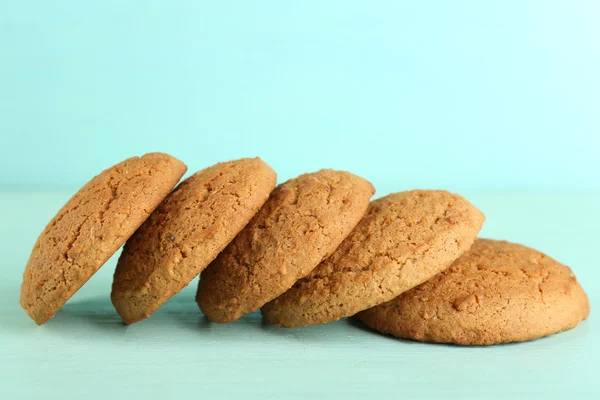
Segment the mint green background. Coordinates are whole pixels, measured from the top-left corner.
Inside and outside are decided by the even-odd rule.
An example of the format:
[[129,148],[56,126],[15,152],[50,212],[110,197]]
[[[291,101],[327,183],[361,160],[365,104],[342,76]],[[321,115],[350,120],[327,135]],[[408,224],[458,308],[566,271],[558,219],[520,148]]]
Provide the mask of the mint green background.
[[[25,398],[97,399],[128,398],[344,398],[527,398],[598,398],[597,370],[600,363],[597,317],[600,287],[597,250],[600,221],[600,94],[600,1],[512,1],[313,1],[213,2],[187,1],[38,1],[0,0],[0,313],[0,399]],[[129,327],[122,325],[108,298],[116,258],[111,259],[49,323],[37,328],[17,304],[23,268],[37,235],[75,190],[92,176],[122,159],[150,151],[166,151],[188,163],[190,173],[222,160],[259,155],[277,170],[280,180],[325,167],[348,169],[373,181],[379,195],[415,187],[452,189],[468,198],[488,215],[481,236],[520,242],[539,249],[571,266],[591,299],[592,317],[571,331],[528,343],[482,348],[419,344],[374,334],[347,320],[320,326],[286,330],[262,324],[258,312],[226,326],[208,323],[193,302],[194,282],[149,319]]]
[[370,178],[377,186],[392,182],[407,187],[440,187],[599,188],[600,102],[600,4],[596,1],[412,1],[259,1],[60,1],[3,0],[0,6],[0,185],[11,187],[76,187],[103,168],[129,156],[155,150],[167,151],[187,162],[192,172],[220,160],[259,155],[274,167],[283,179],[323,167],[348,169]]

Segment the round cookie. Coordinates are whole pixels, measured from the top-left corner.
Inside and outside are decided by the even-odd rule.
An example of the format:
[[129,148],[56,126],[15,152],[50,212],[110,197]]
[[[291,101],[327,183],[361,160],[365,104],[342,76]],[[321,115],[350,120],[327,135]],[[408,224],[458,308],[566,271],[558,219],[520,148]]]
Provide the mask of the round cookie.
[[276,183],[276,174],[268,165],[258,158],[220,163],[198,172],[181,183],[161,204],[141,227],[127,242],[118,262],[114,277],[111,299],[117,311],[128,324],[147,318],[165,302],[189,284],[225,247],[252,218],[268,198]]
[[322,170],[292,179],[278,186],[264,206],[253,220],[201,275],[196,299],[201,310],[212,321],[222,323],[233,321],[248,313],[253,312],[291,287],[296,280],[305,276],[325,258],[329,256],[351,231],[365,213],[374,190],[373,185],[364,179],[347,172],[328,170]]
[[470,248],[482,225],[485,217],[476,207],[460,196],[444,191],[424,191],[419,190],[392,194],[371,202],[367,213],[354,230],[330,257],[324,261],[305,278],[300,280],[288,291],[262,308],[263,315],[267,322],[284,327],[301,326],[324,323],[342,318],[390,300],[407,290],[425,281],[446,268],[457,258]]
[[570,269],[538,251],[520,245],[502,241],[479,239],[467,253],[453,263],[450,268],[417,287],[388,302],[360,313],[356,317],[368,326],[381,332],[418,341],[452,343],[464,345],[487,345],[531,340],[572,328],[587,317],[590,309],[587,297]]
[[30,317],[38,324],[42,324],[51,318],[64,304],[126,241],[160,203],[184,174],[187,168],[182,162],[166,154],[151,153],[140,157],[131,158],[103,171],[84,186],[68,201],[46,227],[37,240],[25,269],[21,291],[20,303]]

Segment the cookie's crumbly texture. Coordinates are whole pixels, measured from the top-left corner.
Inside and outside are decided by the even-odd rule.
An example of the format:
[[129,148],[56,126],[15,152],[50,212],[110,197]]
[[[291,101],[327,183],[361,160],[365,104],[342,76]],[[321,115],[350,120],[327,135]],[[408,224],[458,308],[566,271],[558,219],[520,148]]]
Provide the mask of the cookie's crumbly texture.
[[212,321],[222,323],[233,321],[245,314],[256,310],[291,287],[296,280],[305,276],[325,258],[331,254],[363,216],[375,191],[371,183],[348,172],[328,170],[322,170],[315,173],[302,175],[278,186],[262,209],[252,221],[215,261],[202,273],[197,294],[197,301],[204,314]]
[[453,343],[463,345],[487,345],[531,340],[572,328],[589,315],[590,306],[586,295],[569,268],[536,250],[508,242],[478,239],[469,252],[454,262],[450,268],[421,285],[388,302],[358,314],[357,318],[370,327],[387,334],[419,341]]
[[392,194],[372,202],[365,216],[332,256],[323,262],[305,278],[299,281],[287,292],[262,308],[263,315],[267,322],[284,327],[303,326],[334,321],[387,301],[423,282],[448,267],[457,258],[470,248],[482,225],[485,217],[476,207],[460,196],[444,191],[422,191],[418,190]]
[[37,240],[25,269],[20,300],[22,307],[37,324],[42,324],[52,317],[62,306],[125,242],[159,204],[185,173],[187,167],[182,162],[166,154],[152,153],[128,159],[102,172],[83,187],[68,201],[46,227]]
[[198,172],[181,183],[162,203],[126,244],[115,271],[111,299],[116,309],[126,323],[132,323],[148,317],[166,301],[186,286],[213,260],[251,219],[265,202],[276,185],[276,174],[268,165],[258,158],[220,163]]

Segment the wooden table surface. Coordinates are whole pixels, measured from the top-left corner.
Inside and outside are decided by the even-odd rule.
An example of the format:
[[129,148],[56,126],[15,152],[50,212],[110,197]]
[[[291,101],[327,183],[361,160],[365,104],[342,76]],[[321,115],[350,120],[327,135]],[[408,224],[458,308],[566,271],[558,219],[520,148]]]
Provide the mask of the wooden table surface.
[[590,398],[600,394],[597,373],[600,362],[596,310],[599,305],[599,261],[600,194],[517,191],[466,191],[460,192],[486,213],[487,219],[481,236],[518,242],[537,248],[571,267],[588,294],[592,305],[591,317],[573,330],[527,343],[485,347],[466,347],[426,344],[399,340],[370,332],[357,323],[347,320],[314,327],[281,329],[263,324],[258,312],[225,326],[210,323],[200,314],[194,301],[195,281],[150,318],[128,327],[124,326],[110,303],[109,293],[116,257],[112,258],[65,306],[49,323],[37,327],[20,308],[18,301],[22,273],[33,243],[47,222],[73,191],[2,191],[0,195],[0,249],[4,258],[0,273],[0,399],[25,398],[100,399],[135,396],[130,398],[245,398],[304,398],[311,396],[334,398],[509,398]]

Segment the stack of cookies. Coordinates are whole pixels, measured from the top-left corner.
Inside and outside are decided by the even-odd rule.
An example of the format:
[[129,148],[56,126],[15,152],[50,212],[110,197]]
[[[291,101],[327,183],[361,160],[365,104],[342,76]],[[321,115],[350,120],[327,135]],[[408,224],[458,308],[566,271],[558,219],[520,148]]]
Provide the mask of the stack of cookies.
[[374,330],[412,340],[481,345],[530,340],[572,328],[589,315],[589,300],[570,269],[538,251],[513,243],[476,238],[485,220],[483,213],[461,196],[444,191],[420,190],[396,193],[371,201],[376,189],[367,180],[345,171],[326,170],[305,174],[276,186],[276,173],[258,158],[220,163],[200,171],[175,186],[188,169],[181,161],[163,153],[153,153],[123,161],[93,178],[69,200],[38,238],[26,267],[21,294],[21,305],[36,323],[43,324],[124,244],[117,266],[111,293],[112,303],[127,325],[145,319],[200,274],[196,300],[200,309],[209,320],[219,323],[231,322],[260,308],[265,321],[285,328],[321,324],[352,316]]

